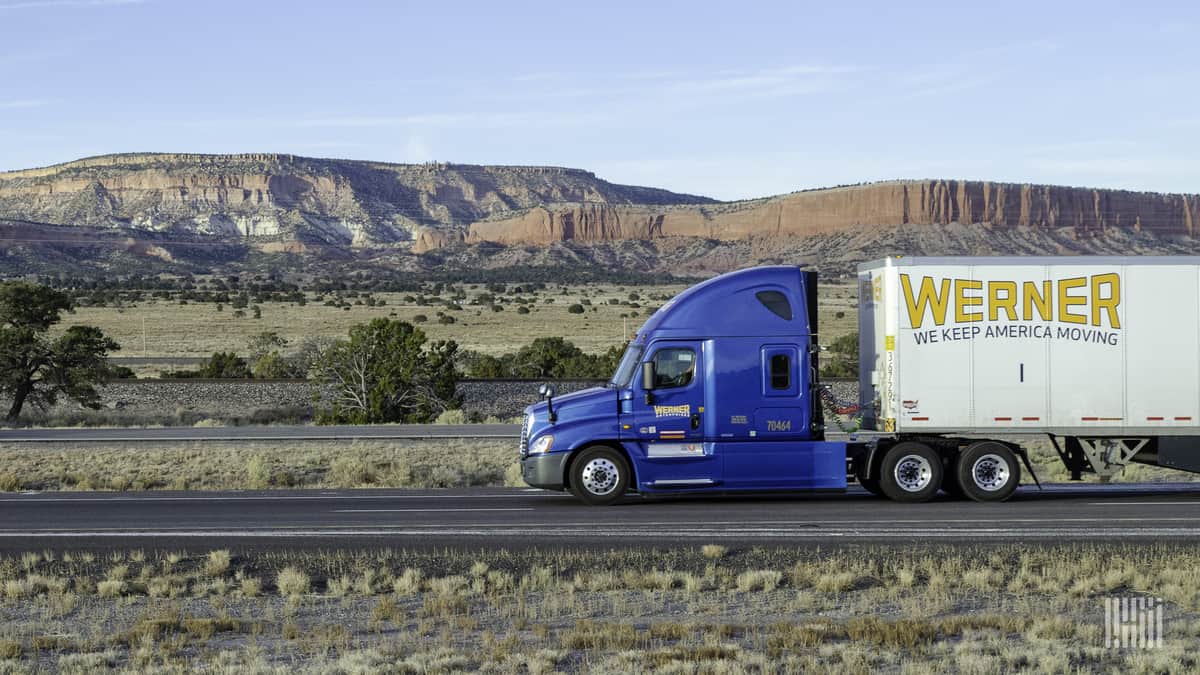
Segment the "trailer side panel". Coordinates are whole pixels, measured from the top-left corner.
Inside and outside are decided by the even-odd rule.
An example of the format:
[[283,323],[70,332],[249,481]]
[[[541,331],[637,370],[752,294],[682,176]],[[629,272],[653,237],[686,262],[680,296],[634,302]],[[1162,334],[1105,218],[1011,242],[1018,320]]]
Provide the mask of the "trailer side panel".
[[1077,258],[1031,258],[891,258],[859,267],[860,289],[872,288],[874,307],[860,301],[863,329],[859,356],[864,375],[863,402],[878,406],[879,416],[866,415],[866,428],[910,434],[980,433],[1011,434],[1045,433],[1085,436],[1139,435],[1196,435],[1200,430],[1200,258],[1081,257]]

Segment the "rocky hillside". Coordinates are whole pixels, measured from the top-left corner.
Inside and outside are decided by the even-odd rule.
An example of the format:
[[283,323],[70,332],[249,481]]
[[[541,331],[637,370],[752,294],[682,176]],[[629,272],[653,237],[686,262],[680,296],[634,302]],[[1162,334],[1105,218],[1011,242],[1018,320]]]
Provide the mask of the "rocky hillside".
[[812,264],[828,273],[845,274],[859,261],[890,254],[1197,254],[1200,196],[1038,185],[944,180],[904,180],[806,191],[754,200],[726,203],[657,189],[611,184],[586,171],[565,168],[436,164],[408,165],[276,155],[191,155],[133,154],[97,157],[45,168],[0,173],[0,258],[9,274],[204,271],[227,269],[335,271],[346,265],[404,275],[504,270],[551,277],[580,270],[702,276],[751,264],[779,262]]
[[610,204],[700,204],[713,200],[655,189],[611,184],[583,170],[552,167],[458,165],[441,163],[411,165],[311,158],[270,154],[220,155],[162,154],[130,154],[95,157],[44,168],[0,173],[0,218],[41,223],[285,241],[290,240],[346,245],[417,241],[419,250],[462,238],[470,223],[550,203],[575,202]]

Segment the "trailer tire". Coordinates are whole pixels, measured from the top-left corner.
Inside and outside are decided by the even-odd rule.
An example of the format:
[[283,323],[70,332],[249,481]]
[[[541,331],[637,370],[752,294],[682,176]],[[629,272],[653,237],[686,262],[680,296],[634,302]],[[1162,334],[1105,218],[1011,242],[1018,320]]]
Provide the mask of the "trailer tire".
[[1020,464],[1014,452],[1006,445],[993,441],[980,441],[969,446],[959,455],[955,463],[954,474],[966,497],[979,502],[997,502],[1007,500],[1015,491],[1020,482]]
[[941,457],[931,448],[925,444],[914,442],[901,442],[887,451],[880,466],[879,479],[882,492],[892,500],[902,502],[924,502],[932,498],[940,488],[944,472]]
[[601,506],[613,504],[621,498],[629,487],[631,471],[623,455],[615,450],[606,446],[591,446],[580,451],[571,466],[570,487],[572,493],[588,505]]

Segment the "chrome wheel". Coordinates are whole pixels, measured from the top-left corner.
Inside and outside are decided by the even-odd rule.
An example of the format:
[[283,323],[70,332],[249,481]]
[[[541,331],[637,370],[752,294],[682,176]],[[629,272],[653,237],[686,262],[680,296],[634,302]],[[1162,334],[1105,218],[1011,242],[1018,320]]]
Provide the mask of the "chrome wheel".
[[954,474],[964,496],[978,502],[997,502],[1006,500],[1013,495],[1019,484],[1021,467],[1016,454],[1013,449],[1000,442],[992,441],[980,441],[970,445],[959,454],[954,463]]
[[897,486],[908,492],[919,492],[927,487],[932,479],[933,475],[932,465],[925,457],[914,454],[910,454],[903,457],[897,462],[893,473]]
[[620,479],[620,471],[615,463],[605,457],[597,457],[588,461],[584,466],[581,473],[582,483],[585,489],[593,495],[602,496],[611,493],[617,486]]
[[995,454],[987,454],[977,458],[972,467],[971,474],[975,484],[980,489],[991,492],[1001,489],[1008,485],[1011,477],[1011,471],[1008,462],[1003,458]]

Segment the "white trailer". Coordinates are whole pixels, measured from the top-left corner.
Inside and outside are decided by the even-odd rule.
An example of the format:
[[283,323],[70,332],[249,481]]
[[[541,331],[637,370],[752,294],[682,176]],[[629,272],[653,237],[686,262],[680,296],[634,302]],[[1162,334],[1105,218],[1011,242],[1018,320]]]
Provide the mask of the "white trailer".
[[[903,483],[894,472],[907,467],[910,487],[921,483],[922,471],[930,476],[917,498],[928,498],[928,483],[945,476],[943,488],[979,499],[1003,499],[1010,495],[1020,471],[1013,454],[1024,457],[1018,439],[1047,435],[1076,479],[1087,470],[1107,480],[1132,460],[1200,473],[1200,257],[1132,257],[888,258],[859,266],[860,393],[863,427],[885,437],[883,454],[876,443],[855,459],[858,478],[867,488],[905,499]],[[934,450],[916,453],[906,465],[894,456],[884,467],[883,455],[904,444]],[[933,455],[943,464],[941,473],[929,465]]]

